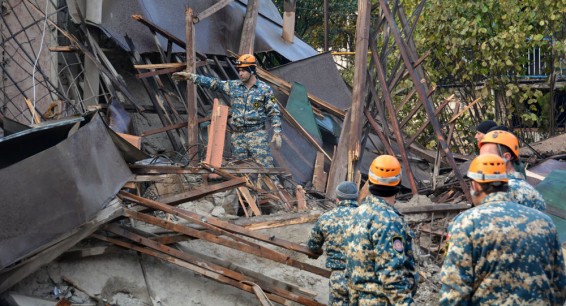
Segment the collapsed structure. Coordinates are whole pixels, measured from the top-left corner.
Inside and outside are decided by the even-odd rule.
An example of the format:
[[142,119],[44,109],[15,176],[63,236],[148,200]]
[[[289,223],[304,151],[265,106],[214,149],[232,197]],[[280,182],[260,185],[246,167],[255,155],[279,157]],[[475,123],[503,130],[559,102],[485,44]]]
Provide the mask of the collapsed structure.
[[[187,240],[197,239],[259,257],[315,275],[319,280],[329,276],[329,271],[304,258],[312,253],[303,245],[255,230],[311,222],[323,211],[333,207],[334,186],[346,179],[362,184],[369,164],[376,155],[386,153],[399,156],[403,166],[404,199],[414,197],[411,205],[399,205],[400,212],[407,214],[418,234],[423,256],[439,260],[449,216],[470,206],[463,202],[470,196],[458,165],[469,157],[451,152],[450,143],[455,141],[454,121],[463,111],[453,96],[434,102],[435,88],[429,88],[420,64],[427,55],[419,56],[411,35],[424,6],[424,1],[409,15],[398,2],[380,1],[377,7],[359,5],[355,79],[352,92],[343,81],[329,52],[320,54],[297,37],[270,0],[197,1],[10,1],[2,2],[3,86],[0,185],[5,211],[2,216],[0,247],[0,292],[4,292],[56,257],[78,251],[74,247],[81,241],[104,241],[105,250],[114,245],[163,260],[214,280],[256,295],[260,302],[319,304],[323,294],[191,249],[172,247]],[[177,84],[170,79],[171,73],[186,69],[222,79],[238,78],[230,58],[251,48],[261,63],[257,76],[274,87],[282,110],[284,144],[280,151],[273,150],[277,168],[264,169],[248,161],[232,160],[225,142],[228,98],[205,89]],[[415,141],[430,123],[437,140],[438,151],[429,151]],[[399,117],[391,96],[398,92],[407,92],[402,104],[415,104],[405,118]],[[415,116],[426,119],[421,128],[410,136],[403,128]],[[193,203],[216,195],[223,203],[206,210]],[[560,219],[565,219],[564,207],[551,205],[550,213]],[[99,292],[84,292],[97,302],[109,297]],[[286,19],[293,15],[295,1],[286,1]],[[394,38],[378,49],[377,35]],[[271,179],[274,174],[283,178],[284,188],[278,188]],[[395,63],[385,63],[391,51],[400,54]],[[370,17],[372,10],[379,10],[378,22],[372,26]],[[412,87],[397,87],[404,78],[410,78]],[[226,221],[239,213],[249,219]],[[81,286],[67,278],[66,283],[80,290]],[[451,117],[445,130],[438,122]],[[365,57],[370,50],[369,66]],[[566,169],[561,162],[556,168]],[[425,281],[433,276],[424,274]]]

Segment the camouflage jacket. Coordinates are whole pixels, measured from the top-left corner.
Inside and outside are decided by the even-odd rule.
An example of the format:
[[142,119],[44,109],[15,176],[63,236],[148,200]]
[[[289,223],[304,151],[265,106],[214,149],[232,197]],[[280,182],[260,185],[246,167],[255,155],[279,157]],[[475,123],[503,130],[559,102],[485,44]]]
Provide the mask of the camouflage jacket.
[[280,110],[272,91],[271,87],[264,82],[258,79],[254,85],[248,90],[241,80],[234,80],[224,81],[214,78],[197,75],[193,83],[212,90],[221,92],[229,96],[231,101],[231,106],[230,111],[231,117],[229,122],[234,129],[238,130],[246,127],[257,126],[264,126],[267,117],[270,117],[271,125],[275,132],[281,132],[281,125]]
[[439,305],[562,305],[566,299],[566,274],[563,256],[555,227],[552,221],[545,213],[511,202],[508,193],[498,192],[486,196],[481,205],[468,210],[455,217],[449,228],[448,249],[441,272],[442,289]]
[[324,243],[327,256],[326,267],[335,270],[342,270],[346,267],[344,235],[352,214],[358,206],[357,201],[351,200],[343,200],[338,203],[338,207],[322,215],[317,221],[311,231],[307,241],[308,248],[315,252],[321,252]]
[[509,180],[508,184],[509,188],[509,192],[511,196],[510,201],[519,204],[542,211],[546,211],[546,205],[544,200],[541,194],[531,185],[524,179],[520,173],[513,173],[509,175]]
[[370,194],[363,201],[352,217],[350,226],[347,231],[346,238],[347,275],[349,279],[349,286],[351,290],[369,293],[376,297],[375,304],[409,305],[413,303],[413,296],[416,292],[418,281],[418,276],[413,252],[412,239],[412,232],[396,209],[380,198]]

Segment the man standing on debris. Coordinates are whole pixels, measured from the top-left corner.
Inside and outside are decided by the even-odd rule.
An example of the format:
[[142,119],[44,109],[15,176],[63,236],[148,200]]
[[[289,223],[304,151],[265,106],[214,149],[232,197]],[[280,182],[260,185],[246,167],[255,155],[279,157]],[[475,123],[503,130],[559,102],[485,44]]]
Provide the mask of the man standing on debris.
[[480,155],[487,154],[494,154],[498,155],[506,161],[506,172],[509,178],[508,185],[508,189],[513,202],[543,211],[546,211],[546,204],[541,194],[531,185],[526,181],[521,173],[515,169],[522,167],[519,160],[519,151],[518,140],[516,136],[509,132],[500,130],[495,130],[486,134],[479,143],[480,151]]
[[358,187],[352,182],[341,182],[336,189],[336,195],[338,203],[336,208],[322,215],[311,230],[307,243],[308,248],[315,253],[322,254],[322,247],[324,243],[327,256],[326,263],[326,267],[332,270],[329,282],[329,286],[330,292],[328,305],[349,305],[349,300],[348,285],[344,271],[346,267],[345,246],[344,235],[346,229],[349,225],[351,215],[358,206],[357,200],[358,194]]
[[454,218],[449,228],[448,249],[441,272],[442,287],[439,305],[561,305],[566,301],[566,271],[556,229],[552,221],[545,213],[513,202],[507,192],[506,162],[499,156],[494,154],[482,154],[472,161],[467,175],[472,179],[471,186],[473,202],[475,206]]
[[240,159],[253,158],[256,162],[264,167],[273,167],[273,161],[268,140],[268,133],[265,129],[265,123],[268,116],[271,121],[271,126],[274,132],[271,142],[275,144],[276,149],[280,149],[282,141],[281,136],[281,121],[279,107],[270,86],[256,77],[256,58],[250,54],[244,54],[237,59],[236,64],[240,80],[223,81],[218,79],[186,72],[175,72],[172,77],[174,81],[188,80],[200,86],[224,93],[231,98],[231,107],[230,111],[231,117],[229,122],[233,129],[231,137],[233,159]]
[[349,278],[350,300],[350,305],[409,305],[413,303],[413,297],[416,292],[418,283],[418,276],[413,252],[412,239],[413,234],[401,214],[394,208],[395,196],[400,190],[401,176],[401,166],[399,162],[394,156],[382,155],[374,159],[369,170],[369,194],[362,202],[360,206],[353,214],[350,227],[347,229],[346,238],[347,277]]

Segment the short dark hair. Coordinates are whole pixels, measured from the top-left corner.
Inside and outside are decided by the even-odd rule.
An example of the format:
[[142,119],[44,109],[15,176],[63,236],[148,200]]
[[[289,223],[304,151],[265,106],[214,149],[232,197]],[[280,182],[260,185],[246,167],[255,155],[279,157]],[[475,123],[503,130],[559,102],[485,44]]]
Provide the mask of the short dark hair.
[[497,181],[495,182],[479,183],[479,184],[481,188],[484,193],[489,194],[497,192],[507,192],[508,190],[508,183],[506,182]]

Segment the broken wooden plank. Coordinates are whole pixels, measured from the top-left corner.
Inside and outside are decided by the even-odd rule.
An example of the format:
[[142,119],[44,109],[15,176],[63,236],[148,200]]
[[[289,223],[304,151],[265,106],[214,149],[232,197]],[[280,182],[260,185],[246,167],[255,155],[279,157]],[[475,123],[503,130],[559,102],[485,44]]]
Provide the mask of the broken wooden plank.
[[297,211],[302,212],[300,211],[304,211],[308,209],[305,197],[305,192],[302,186],[300,185],[298,185],[296,189],[295,195],[297,200]]
[[245,187],[237,187],[238,191],[243,197],[246,201],[252,210],[253,213],[257,216],[258,216],[262,215],[261,211],[257,205],[256,202],[255,198],[251,195],[249,189]]
[[259,10],[259,0],[248,0],[246,7],[246,13],[244,17],[243,25],[241,30],[241,34],[239,48],[239,55],[248,54],[254,54],[255,31],[256,32],[257,19]]
[[313,181],[313,189],[319,192],[324,192],[325,190],[326,182],[328,174],[324,170],[324,156],[322,152],[317,152],[313,174],[312,183]]
[[228,232],[238,234],[274,245],[299,252],[307,255],[316,256],[313,252],[305,246],[264,234],[256,233],[239,226],[211,217],[202,216],[195,213],[180,209],[176,207],[172,207],[162,203],[141,197],[124,191],[120,191],[119,195],[121,198],[130,200],[143,205],[147,207],[160,210],[200,224],[205,224],[217,227]]
[[[277,215],[275,219],[260,222],[254,221],[254,223],[241,223],[237,221],[237,224],[239,224],[250,230],[258,230],[271,228],[282,227],[293,225],[315,222],[320,217],[320,213],[313,214],[311,213],[303,213],[297,217],[294,213],[293,215],[287,214],[281,216]],[[248,220],[257,220],[255,218]]]
[[[229,108],[227,105],[220,105],[219,100],[215,97],[213,104],[211,119],[211,123],[208,134],[208,143],[206,153],[205,162],[215,167],[221,167],[223,154],[224,150],[226,130]],[[213,178],[217,175],[211,173],[209,177]]]
[[216,3],[200,13],[196,16],[196,21],[197,23],[208,17],[213,14],[222,9],[233,1],[234,0],[221,0]]
[[[197,110],[196,83],[188,82],[186,84],[187,95],[186,99],[187,107],[187,118],[188,122],[187,131],[187,145],[188,147],[187,152],[190,165],[196,165],[198,161],[199,146],[198,139],[199,134],[198,131],[197,118],[198,120]],[[195,40],[194,17],[192,8],[188,7],[185,11],[186,35],[186,59],[187,61],[186,72],[191,73],[195,73],[196,71],[195,59],[196,55],[195,50]]]
[[222,191],[234,188],[246,184],[245,178],[239,177],[228,181],[204,187],[202,186],[197,190],[192,190],[187,192],[176,194],[172,196],[160,199],[161,202],[166,204],[173,205],[177,205],[186,202],[198,199],[211,194]]
[[[251,287],[231,278],[224,276],[223,273],[209,270],[191,262],[176,258],[148,248],[140,247],[131,243],[96,234],[92,236],[103,241],[109,242],[119,246],[152,256],[177,265],[209,278],[225,284],[230,285],[251,293],[254,291]],[[275,295],[269,294],[269,298],[273,301],[286,305],[287,300]]]
[[246,244],[219,236],[203,231],[196,230],[189,227],[174,223],[158,218],[130,210],[124,210],[125,216],[133,218],[146,223],[151,224],[183,234],[227,247],[280,263],[319,275],[326,273],[326,270],[301,262],[291,258],[285,254],[254,243],[255,244]]
[[470,204],[462,204],[436,204],[416,206],[408,207],[402,205],[404,204],[398,204],[394,206],[396,207],[400,213],[405,214],[427,213],[438,212],[443,212],[454,211],[465,210],[471,207]]
[[[129,165],[130,169],[134,174],[143,175],[178,174],[206,174],[211,173],[211,171],[203,168],[197,167],[170,166],[156,165],[137,165]],[[232,178],[236,177],[235,174],[257,174],[280,175],[284,175],[289,173],[283,168],[267,168],[259,167],[261,168],[251,167],[222,167],[221,169],[226,173],[234,175]],[[228,179],[232,177],[225,177]]]

